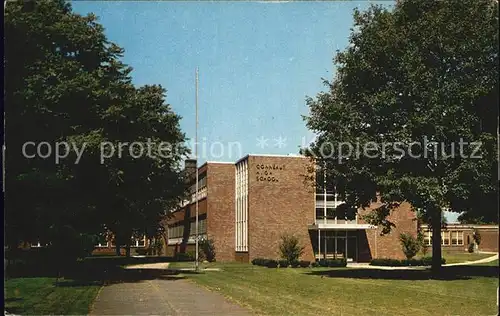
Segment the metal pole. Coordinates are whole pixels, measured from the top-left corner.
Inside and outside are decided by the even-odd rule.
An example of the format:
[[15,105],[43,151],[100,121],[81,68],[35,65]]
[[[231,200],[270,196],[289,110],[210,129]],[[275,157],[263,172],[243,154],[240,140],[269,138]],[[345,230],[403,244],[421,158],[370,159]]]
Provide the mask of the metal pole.
[[198,197],[198,184],[199,180],[198,167],[198,68],[196,68],[196,95],[195,99],[196,107],[196,112],[195,117],[196,115],[195,132],[195,147],[196,169],[196,181],[195,190],[196,190],[195,194],[196,224],[195,222],[196,238],[195,242],[196,244],[196,253],[195,260],[196,258],[195,267],[196,271],[200,270],[199,269],[199,251],[198,232],[199,234],[198,227],[199,208]]
[[323,183],[324,187],[323,194],[324,192],[324,222],[326,225],[327,221],[327,181],[326,176],[327,178],[326,166],[326,162],[324,162],[324,168],[323,173],[324,179]]

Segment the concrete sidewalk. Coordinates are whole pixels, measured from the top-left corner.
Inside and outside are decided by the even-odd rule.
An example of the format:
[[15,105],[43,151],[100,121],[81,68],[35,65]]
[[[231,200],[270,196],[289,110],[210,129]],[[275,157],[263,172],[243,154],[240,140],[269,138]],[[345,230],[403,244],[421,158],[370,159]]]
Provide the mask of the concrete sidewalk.
[[[406,266],[402,267],[380,266],[372,266],[367,263],[348,263],[347,266],[349,268],[366,268],[370,269],[389,270],[424,270],[430,268],[430,266]],[[486,258],[474,261],[468,261],[459,263],[445,264],[442,266],[445,267],[452,266],[471,265],[491,262],[499,258],[498,254],[493,255],[493,256]]]
[[167,277],[163,279],[146,280],[137,282],[121,283],[104,286],[99,293],[92,307],[90,315],[193,315],[232,315],[240,316],[252,315],[249,311],[233,303],[227,301],[221,294],[209,291],[203,288],[199,287],[180,277]]

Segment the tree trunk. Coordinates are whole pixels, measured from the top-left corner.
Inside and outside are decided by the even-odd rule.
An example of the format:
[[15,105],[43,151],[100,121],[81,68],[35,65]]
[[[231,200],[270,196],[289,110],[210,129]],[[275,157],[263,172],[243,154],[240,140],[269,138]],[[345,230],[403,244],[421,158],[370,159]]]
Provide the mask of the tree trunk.
[[442,255],[441,248],[441,212],[440,208],[436,208],[433,213],[431,218],[432,234],[432,272],[439,272],[441,269],[441,259]]
[[129,258],[131,254],[131,249],[130,245],[126,245],[125,249],[126,251],[126,257]]
[[116,250],[116,256],[121,256],[120,247],[118,243],[116,243],[115,252]]

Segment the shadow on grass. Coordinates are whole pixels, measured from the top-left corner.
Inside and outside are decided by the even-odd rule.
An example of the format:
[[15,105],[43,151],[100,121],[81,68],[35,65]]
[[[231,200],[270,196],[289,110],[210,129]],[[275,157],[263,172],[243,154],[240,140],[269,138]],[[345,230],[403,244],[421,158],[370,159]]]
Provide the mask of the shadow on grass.
[[377,279],[387,279],[410,280],[427,280],[431,279],[448,281],[457,280],[465,280],[470,279],[473,277],[493,277],[497,278],[499,271],[498,267],[482,266],[455,266],[451,267],[443,267],[441,271],[434,273],[428,269],[424,270],[389,270],[360,268],[358,269],[340,269],[316,271],[312,271],[306,274],[325,277],[342,278]]
[[183,279],[185,274],[195,274],[198,272],[192,271],[182,271],[174,269],[147,269],[137,268],[127,269],[110,261],[105,264],[100,260],[94,260],[67,266],[58,271],[52,265],[40,266],[33,268],[24,266],[22,269],[11,269],[8,277],[11,278],[51,277],[59,279],[54,284],[60,287],[78,287],[102,284],[127,283],[138,282],[157,279],[173,281]]

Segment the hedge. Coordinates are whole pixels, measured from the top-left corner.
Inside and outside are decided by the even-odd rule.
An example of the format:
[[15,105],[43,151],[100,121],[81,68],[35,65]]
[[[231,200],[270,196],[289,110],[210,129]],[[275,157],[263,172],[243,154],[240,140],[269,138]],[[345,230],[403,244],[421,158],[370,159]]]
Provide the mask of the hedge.
[[309,267],[310,265],[310,261],[297,261],[290,263],[286,260],[277,260],[262,258],[256,258],[251,261],[252,265],[263,266],[272,268],[281,267],[286,267],[290,266],[295,268],[300,267]]
[[[430,266],[432,263],[432,257],[423,257],[419,259],[406,259],[400,260],[396,259],[384,258],[372,259],[370,263],[370,265],[375,266]],[[445,265],[446,261],[444,258],[441,258],[441,263]]]
[[324,267],[346,267],[347,263],[346,259],[320,259],[315,266]]

